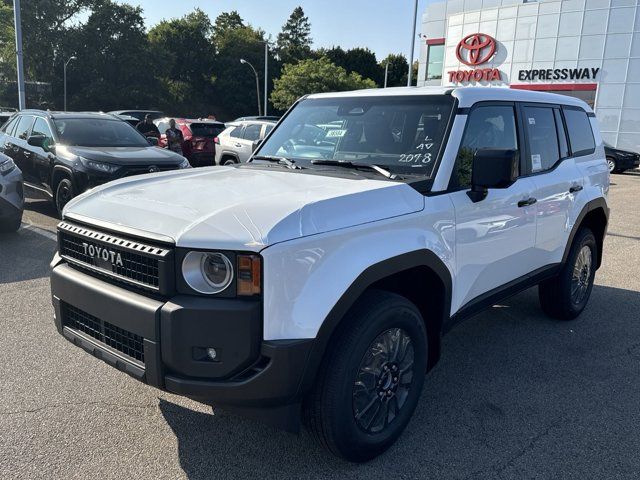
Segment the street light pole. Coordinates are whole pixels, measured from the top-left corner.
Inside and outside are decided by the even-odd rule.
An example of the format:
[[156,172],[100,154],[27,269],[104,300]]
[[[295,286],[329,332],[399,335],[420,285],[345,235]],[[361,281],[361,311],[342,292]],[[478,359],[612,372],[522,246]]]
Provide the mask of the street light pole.
[[412,35],[410,57],[408,77],[408,81],[407,85],[409,88],[412,84],[413,67],[416,32],[417,21],[418,5],[418,0],[415,0],[414,5],[413,26],[412,31]]
[[21,19],[21,13],[20,0],[14,0],[14,15],[15,33],[16,49],[17,71],[18,97],[19,110],[22,110],[26,108],[26,98],[24,77],[23,62],[22,34]]
[[388,76],[389,64],[388,60],[385,65],[384,85],[384,88],[387,88]]
[[262,116],[261,110],[260,91],[259,82],[259,78],[256,70],[252,64],[244,59],[240,59],[241,64],[246,64],[250,66],[254,73],[256,82],[257,99],[258,109],[258,116]]
[[78,58],[75,56],[71,56],[69,59],[64,62],[63,76],[64,92],[64,110],[66,113],[67,109],[67,67],[69,63],[73,60],[75,60]]
[[264,104],[263,111],[265,116],[267,115],[268,107],[268,50],[268,43],[269,42],[265,41],[265,47],[264,70]]

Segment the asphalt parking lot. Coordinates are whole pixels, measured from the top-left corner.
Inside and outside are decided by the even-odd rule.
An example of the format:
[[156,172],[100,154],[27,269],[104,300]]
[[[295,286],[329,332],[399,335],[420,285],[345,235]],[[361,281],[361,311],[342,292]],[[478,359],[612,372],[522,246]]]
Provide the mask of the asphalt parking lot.
[[17,234],[0,236],[0,479],[62,478],[226,478],[346,478],[521,479],[528,478],[571,479],[640,478],[640,172],[613,176],[610,196],[612,215],[605,247],[603,268],[598,272],[590,303],[578,322],[561,323],[545,318],[538,307],[535,288],[462,324],[445,338],[442,361],[428,377],[416,414],[398,443],[386,454],[363,466],[341,462],[314,445],[306,433],[296,436],[165,393],[139,383],[71,345],[55,332],[49,296],[48,264],[55,249],[53,209],[45,202],[29,202],[22,229]]

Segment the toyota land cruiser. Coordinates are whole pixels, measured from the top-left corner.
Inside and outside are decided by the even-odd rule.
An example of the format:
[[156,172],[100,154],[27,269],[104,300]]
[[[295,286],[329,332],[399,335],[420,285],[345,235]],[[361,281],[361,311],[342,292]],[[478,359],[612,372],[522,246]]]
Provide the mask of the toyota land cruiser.
[[497,88],[402,88],[312,95],[299,99],[246,164],[154,174],[118,180],[83,194],[68,203],[58,229],[59,249],[52,263],[52,294],[57,331],[77,346],[151,386],[244,413],[295,432],[303,421],[319,440],[334,453],[352,461],[364,461],[378,455],[394,443],[408,423],[421,394],[425,375],[440,357],[441,337],[456,323],[522,290],[537,284],[542,308],[549,316],[565,321],[577,317],[587,304],[601,259],[608,218],[609,174],[597,122],[591,109],[583,101],[566,96]]

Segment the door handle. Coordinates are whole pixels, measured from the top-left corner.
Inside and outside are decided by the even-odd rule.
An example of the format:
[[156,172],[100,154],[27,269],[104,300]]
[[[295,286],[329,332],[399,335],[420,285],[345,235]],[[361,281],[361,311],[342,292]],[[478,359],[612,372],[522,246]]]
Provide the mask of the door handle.
[[235,146],[235,147],[240,148],[244,145],[236,143]]
[[537,199],[532,197],[525,200],[522,200],[518,202],[518,207],[524,207],[534,205],[536,202],[537,204]]
[[570,188],[569,193],[576,193],[582,190],[583,190],[583,186],[579,185],[575,185]]

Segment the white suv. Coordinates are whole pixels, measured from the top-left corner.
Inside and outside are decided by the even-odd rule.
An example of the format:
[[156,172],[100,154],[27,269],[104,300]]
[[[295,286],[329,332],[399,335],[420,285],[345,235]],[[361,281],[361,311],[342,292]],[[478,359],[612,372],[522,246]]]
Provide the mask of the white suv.
[[216,137],[215,158],[216,165],[230,165],[247,162],[260,141],[264,139],[274,128],[276,122],[268,121],[241,121],[228,124],[226,129]]
[[307,96],[296,103],[246,165],[162,173],[120,180],[93,189],[69,203],[59,228],[59,244],[51,279],[56,327],[67,339],[108,363],[150,385],[237,411],[295,431],[303,419],[318,439],[334,453],[352,461],[365,461],[384,451],[400,436],[417,405],[426,375],[440,357],[441,337],[456,323],[521,290],[538,284],[541,308],[552,317],[569,321],[585,309],[600,262],[608,218],[609,175],[596,119],[586,103],[571,97],[498,88],[399,88]]

